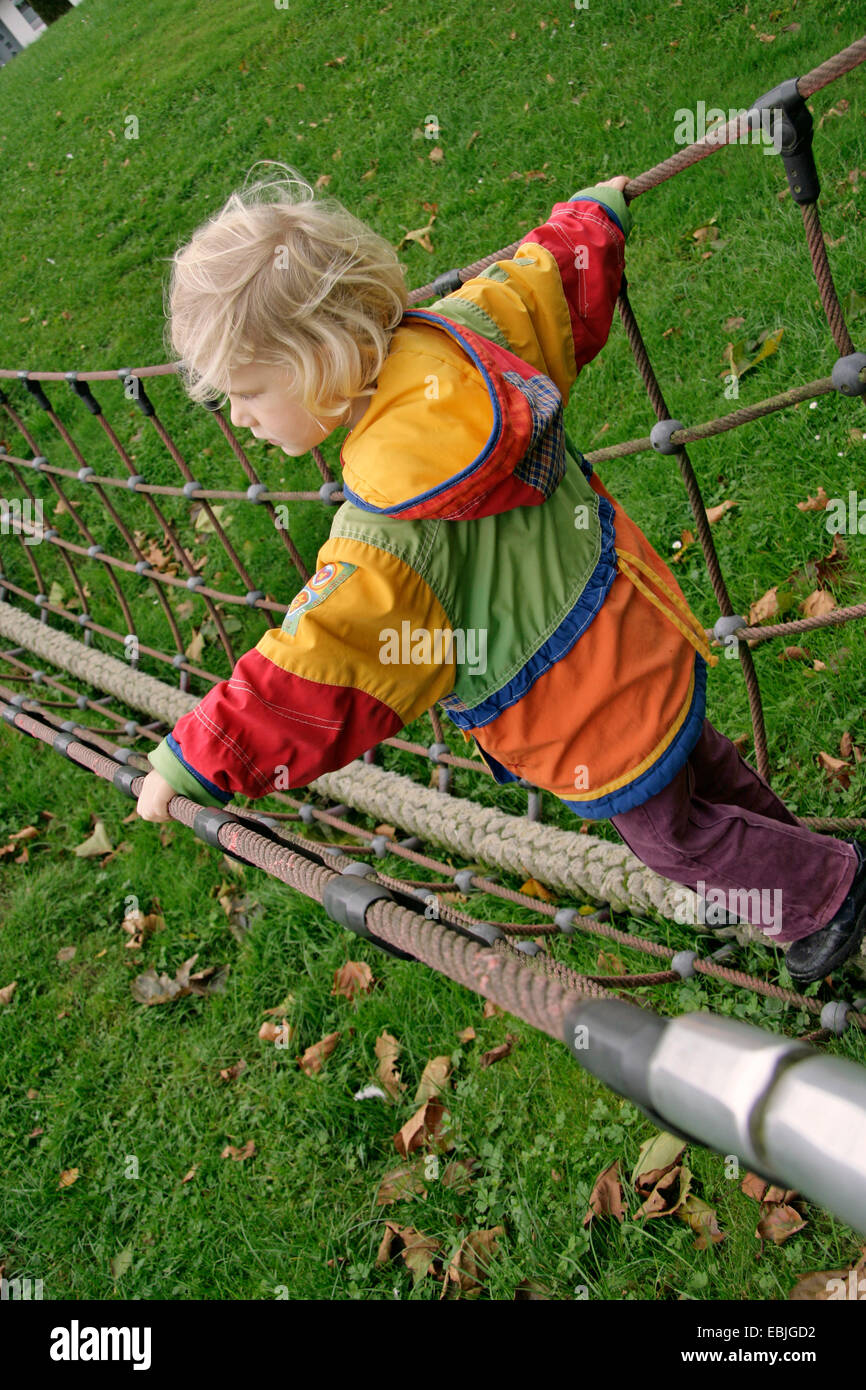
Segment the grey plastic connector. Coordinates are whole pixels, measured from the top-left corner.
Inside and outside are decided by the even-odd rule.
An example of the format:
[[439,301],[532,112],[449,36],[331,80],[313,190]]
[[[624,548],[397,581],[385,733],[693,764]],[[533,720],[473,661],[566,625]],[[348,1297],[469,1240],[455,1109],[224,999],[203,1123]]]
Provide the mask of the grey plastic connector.
[[151,570],[153,567],[151,563],[145,560],[140,560],[134,565],[135,572],[141,575]]
[[682,430],[686,427],[680,421],[673,419],[659,420],[653,427],[650,433],[650,440],[652,448],[658,452],[667,455],[675,454],[683,445],[675,445],[671,443],[671,436],[677,431]]
[[98,554],[105,553],[103,545],[95,544],[88,547],[87,552],[88,556],[92,558],[96,557]]
[[192,479],[185,483],[182,490],[183,496],[189,499],[194,491],[198,491],[202,490],[201,484],[198,480]]
[[129,477],[126,482],[126,487],[130,490],[135,491],[139,485],[145,482],[145,475],[135,474]]
[[248,591],[245,596],[245,602],[250,606],[254,606],[258,600],[262,599],[266,596],[263,591],[255,589]]
[[204,578],[200,575],[192,575],[187,578],[186,583],[186,587],[191,590],[193,590],[205,583]]
[[534,956],[540,953],[542,948],[535,942],[521,942],[515,942],[515,949],[530,956]]
[[554,918],[554,922],[561,933],[570,936],[574,934],[574,918],[578,915],[575,909],[564,908],[557,911]]
[[727,637],[733,635],[738,629],[747,625],[747,619],[741,615],[721,615],[714,624],[713,635],[717,640],[724,641]]
[[319,489],[319,496],[323,502],[332,502],[333,493],[341,489],[342,484],[336,481],[325,481]]
[[344,874],[365,878],[369,877],[375,873],[373,866],[363,861],[352,861],[340,871]]
[[299,807],[299,816],[302,822],[307,825],[313,824],[314,816],[313,806],[305,803]]
[[674,955],[670,963],[670,969],[679,975],[681,979],[686,979],[694,976],[694,962],[698,957],[698,952],[691,950],[683,950]]
[[434,742],[427,748],[427,755],[433,762],[438,763],[443,753],[448,754],[450,750],[449,744],[442,742]]
[[820,1020],[821,1027],[838,1035],[843,1034],[847,1027],[847,1016],[851,1009],[851,1005],[844,1001],[836,1000],[825,1003],[821,1009]]
[[95,472],[94,468],[90,466],[84,466],[78,470],[77,476],[80,481],[84,482],[88,480]]
[[267,484],[261,483],[252,484],[247,488],[246,495],[248,500],[253,503],[259,503],[262,499],[263,495],[269,491]]
[[852,397],[866,393],[866,353],[853,353],[838,359],[832,368],[831,377],[835,389],[846,396]]
[[466,869],[457,872],[453,877],[453,881],[461,893],[467,894],[472,891],[473,887],[472,880],[474,876],[474,871]]
[[373,852],[376,857],[385,857],[388,852],[387,845],[387,838],[383,835],[378,835],[371,840],[371,845]]

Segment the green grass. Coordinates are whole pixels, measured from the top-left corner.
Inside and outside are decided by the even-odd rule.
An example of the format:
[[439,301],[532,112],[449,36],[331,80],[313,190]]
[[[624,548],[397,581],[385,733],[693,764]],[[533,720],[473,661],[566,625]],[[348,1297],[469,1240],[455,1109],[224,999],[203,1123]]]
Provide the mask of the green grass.
[[[756,1261],[758,1208],[725,1173],[724,1158],[690,1146],[695,1191],[716,1209],[726,1240],[704,1252],[675,1218],[581,1225],[594,1179],[617,1156],[626,1178],[652,1128],[644,1115],[577,1068],[563,1048],[509,1017],[483,1018],[479,998],[422,967],[391,960],[339,930],[319,907],[252,869],[234,871],[261,910],[243,943],[232,937],[216,893],[233,871],[182,828],[123,822],[131,803],[39,744],[1,727],[0,843],[28,823],[39,827],[24,865],[0,857],[0,985],[19,980],[12,1004],[2,1009],[0,1253],[8,1276],[43,1278],[46,1298],[340,1298],[437,1298],[439,1284],[374,1262],[385,1218],[440,1238],[446,1258],[471,1229],[506,1228],[488,1278],[489,1297],[509,1300],[524,1277],[566,1300],[583,1284],[592,1299],[784,1299],[800,1272],[854,1263],[861,1242],[842,1222],[806,1203],[807,1228]],[[163,287],[171,254],[262,157],[289,161],[396,244],[437,205],[432,258],[412,243],[401,253],[412,285],[506,245],[547,218],[553,202],[614,173],[638,174],[672,152],[676,108],[743,105],[777,82],[810,69],[860,35],[857,4],[647,6],[441,5],[407,22],[404,6],[177,4],[87,0],[0,73],[0,148],[6,175],[3,366],[41,371],[162,362]],[[836,355],[817,300],[800,223],[779,162],[752,148],[728,148],[637,200],[626,258],[630,297],[672,413],[690,423],[730,411],[721,376],[729,316],[744,316],[743,336],[784,325],[781,350],[742,379],[740,405],[829,372]],[[863,477],[863,405],[833,395],[692,447],[705,502],[738,501],[713,531],[736,611],[831,548],[822,515],[795,507],[820,486],[841,497]],[[827,785],[814,758],[857,730],[866,706],[864,632],[858,625],[808,635],[825,672],[776,661],[777,644],[757,649],[775,790],[801,815],[864,814],[863,765],[845,792]],[[813,98],[823,224],[841,297],[863,289],[862,199],[866,176],[862,74],[852,74]],[[427,1058],[451,1055],[456,1156],[479,1159],[468,1194],[431,1179],[426,1200],[379,1207],[374,1200]],[[653,418],[617,317],[605,350],[583,373],[565,414],[568,432],[583,451],[648,431]],[[601,477],[665,557],[692,516],[674,463],[652,454],[600,465]],[[206,415],[165,380],[149,392],[197,477],[211,487],[241,487],[242,477]],[[812,1023],[745,992],[696,981],[647,993],[661,1013],[708,1007],[793,1033]],[[131,977],[150,967],[171,973],[197,951],[197,967],[230,965],[226,992],[145,1009],[131,996]],[[229,532],[255,579],[282,603],[298,588],[258,509],[234,506]],[[94,389],[140,472],[160,483],[179,477],[148,422],[101,383]],[[721,661],[709,676],[708,718],[731,737],[751,728],[739,663]],[[406,1095],[399,1104],[352,1099],[376,1075],[375,1038],[385,1029],[399,1038]],[[64,387],[47,390],[96,471],[118,472],[101,429]],[[324,507],[295,505],[291,533],[310,569],[331,523]],[[368,960],[379,982],[358,1004],[330,996],[333,971],[347,958]],[[129,894],[167,921],[140,952],[127,951],[120,925]],[[525,794],[458,770],[453,790],[520,815]],[[143,580],[124,581],[144,641],[166,649],[166,629]],[[276,487],[317,486],[314,465],[263,452],[260,476]],[[120,632],[123,624],[100,566],[81,561],[93,617]],[[52,462],[73,463],[16,383],[3,387]],[[97,814],[125,849],[103,867],[73,855]],[[676,568],[689,602],[709,626],[717,610],[698,556]],[[67,489],[107,551],[125,553],[118,529],[76,482]],[[289,993],[295,1037],[286,1052],[258,1040],[258,1025]],[[866,584],[861,538],[852,536],[838,603],[862,600]],[[302,1074],[296,1056],[336,1029],[342,1040],[316,1079]],[[676,947],[694,945],[694,932],[647,916],[633,926]],[[20,548],[0,538],[5,573],[32,591],[36,580]],[[262,616],[230,608],[237,653],[256,643]],[[74,597],[64,566],[38,548],[41,582]],[[576,969],[594,969],[599,941],[554,946]],[[775,952],[757,945],[742,953],[743,967],[779,978]],[[725,245],[706,260],[691,233],[714,217]],[[482,1070],[477,1058],[511,1031],[520,1039],[511,1057]],[[111,495],[125,521],[156,535],[139,500]],[[440,123],[441,164],[414,134],[432,113]],[[206,574],[241,587],[210,537]],[[493,899],[472,899],[477,915],[532,920]],[[384,765],[427,777],[416,759],[386,748]],[[863,1040],[847,1035],[826,1050],[863,1061]],[[574,829],[574,817],[545,796],[545,821]],[[227,676],[226,653],[209,640],[202,664]],[[241,1163],[219,1155],[252,1139],[257,1153]],[[28,475],[51,520],[54,493]],[[109,1262],[127,1249],[132,1263],[115,1281]],[[180,623],[186,641],[202,618],[199,606]],[[248,1066],[234,1082],[218,1076],[242,1056]],[[78,1181],[59,1191],[60,1171],[77,1167]],[[426,716],[406,736],[431,741]],[[645,968],[646,956],[619,951],[631,969]],[[341,434],[323,449],[336,469]],[[471,1023],[478,1039],[462,1046],[457,1035]],[[863,314],[848,319],[861,347]],[[23,442],[4,424],[10,453]],[[864,990],[851,966],[851,996]]]

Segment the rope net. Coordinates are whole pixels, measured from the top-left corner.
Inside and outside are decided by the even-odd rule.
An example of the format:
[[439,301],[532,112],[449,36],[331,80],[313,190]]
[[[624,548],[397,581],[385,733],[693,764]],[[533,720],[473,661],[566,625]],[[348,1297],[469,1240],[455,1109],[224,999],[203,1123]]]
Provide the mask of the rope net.
[[[178,389],[177,363],[111,370],[50,372],[1,369],[0,410],[30,454],[0,446],[0,457],[23,501],[0,517],[0,655],[0,712],[6,722],[137,800],[149,763],[130,743],[155,745],[200,699],[189,688],[193,679],[206,688],[225,678],[200,662],[201,641],[184,642],[180,624],[202,605],[206,628],[233,667],[250,609],[278,626],[288,608],[257,587],[250,557],[263,533],[279,538],[303,585],[311,575],[277,510],[282,504],[307,503],[334,507],[344,500],[339,480],[318,448],[310,452],[322,481],[318,490],[269,490],[219,409],[207,412],[246,480],[246,488],[201,488],[150,395]],[[525,817],[450,792],[456,769],[493,783],[485,764],[451,751],[435,706],[415,726],[430,726],[432,743],[393,736],[355,762],[308,785],[325,805],[284,792],[269,794],[267,814],[221,812],[175,795],[169,814],[212,846],[283,881],[386,949],[418,959],[556,1038],[575,999],[635,997],[634,991],[661,984],[675,987],[694,973],[753,992],[810,1015],[819,1025],[804,1040],[822,1042],[850,1027],[866,1029],[866,1000],[822,1002],[723,963],[740,947],[767,937],[745,920],[715,932],[725,943],[708,954],[680,951],[612,924],[611,911],[651,911],[672,919],[676,903],[697,910],[697,895],[647,869],[624,845],[542,823],[542,792],[528,783]],[[583,455],[592,464],[656,449],[675,458],[684,482],[720,616],[704,635],[716,647],[734,638],[748,694],[758,772],[771,782],[761,695],[751,650],[759,644],[866,617],[866,602],[775,625],[750,626],[731,601],[687,446],[831,391],[852,397],[866,393],[866,354],[855,353],[831,274],[817,208],[799,154],[782,148],[791,189],[801,206],[809,254],[831,335],[840,356],[832,373],[688,429],[672,419],[624,287],[617,302],[623,326],[659,425],[652,433]],[[643,973],[582,975],[545,950],[545,942],[579,933],[644,952],[652,967]],[[624,190],[628,202],[738,138],[749,126],[741,114],[635,179]],[[103,453],[78,441],[56,407],[51,385],[66,382],[121,464],[113,473],[87,462]],[[866,60],[866,37],[793,82],[773,90],[788,109]],[[104,410],[135,406],[162,449],[148,476],[140,473]],[[518,250],[520,241],[410,293],[410,306],[447,293]],[[447,900],[474,892],[490,895],[536,920],[484,922]],[[17,403],[29,398],[43,413],[74,462],[71,468],[49,460]],[[433,764],[436,789],[378,765],[384,745]],[[41,476],[64,519],[43,532],[29,517],[41,505],[28,479]],[[526,876],[577,905],[566,908],[506,886],[505,875]],[[315,822],[353,837],[351,856],[302,832]],[[816,830],[860,831],[866,818],[806,817],[800,822]],[[245,510],[246,541],[235,545],[221,517],[227,504]],[[350,809],[402,828],[405,838],[366,830],[348,819]],[[335,891],[348,877],[368,884],[362,911]],[[416,876],[401,878],[374,869],[385,855],[404,861]],[[34,543],[38,538],[74,593],[68,601]],[[99,540],[120,536],[127,553],[113,554]],[[63,678],[63,673],[101,693],[82,695]],[[220,555],[192,553],[204,536]],[[52,617],[84,633],[80,639],[49,622]],[[473,865],[456,872],[443,853]],[[100,721],[84,723],[73,712],[87,711]],[[98,597],[86,583],[99,570]],[[129,719],[117,703],[144,716]]]

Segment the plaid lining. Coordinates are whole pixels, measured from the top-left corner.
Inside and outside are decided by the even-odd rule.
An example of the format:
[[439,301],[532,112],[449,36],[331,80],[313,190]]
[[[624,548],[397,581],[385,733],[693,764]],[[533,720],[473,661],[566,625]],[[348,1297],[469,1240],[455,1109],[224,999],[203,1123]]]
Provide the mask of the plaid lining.
[[562,399],[559,390],[549,378],[539,373],[526,381],[514,371],[506,371],[502,375],[525,396],[530,406],[532,422],[529,446],[524,456],[514,468],[514,476],[538,490],[546,499],[552,495],[565,473],[565,438],[562,417]]

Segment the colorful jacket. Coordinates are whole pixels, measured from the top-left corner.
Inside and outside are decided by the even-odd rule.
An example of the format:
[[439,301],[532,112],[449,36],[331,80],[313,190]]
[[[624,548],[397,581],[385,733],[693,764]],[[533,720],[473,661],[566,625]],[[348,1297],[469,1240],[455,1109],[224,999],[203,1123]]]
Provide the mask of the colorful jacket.
[[608,818],[639,805],[671,782],[701,735],[707,665],[717,662],[672,573],[565,434],[562,413],[579,372],[605,345],[623,278],[624,244],[632,219],[621,193],[593,186],[554,206],[549,220],[526,235],[512,259],[497,262],[427,309],[408,310],[395,330],[370,406],[341,451],[344,497],[311,579],[293,599],[280,629],[269,629],[148,757],[174,789],[208,806],[305,785],[397,733],[438,701],[501,784],[521,778],[555,794],[583,818]]

